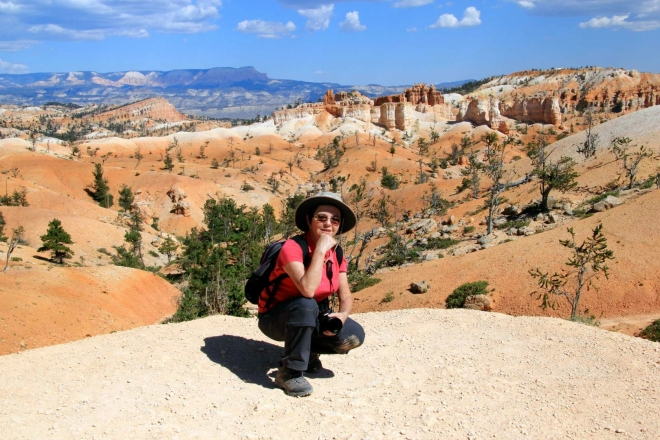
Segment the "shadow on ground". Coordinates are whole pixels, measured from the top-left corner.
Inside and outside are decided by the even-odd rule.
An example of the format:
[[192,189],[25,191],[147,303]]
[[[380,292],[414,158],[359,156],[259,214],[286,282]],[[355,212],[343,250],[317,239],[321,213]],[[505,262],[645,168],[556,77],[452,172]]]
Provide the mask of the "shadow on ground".
[[[245,382],[257,384],[269,389],[277,388],[273,381],[276,371],[268,372],[278,367],[282,350],[281,346],[262,341],[250,339],[232,335],[222,335],[203,339],[205,344],[200,350],[212,361],[223,366]],[[334,377],[334,372],[324,369],[312,376],[316,378],[327,378]]]
[[212,361],[221,365],[229,370],[245,382],[258,384],[266,388],[272,389],[276,387],[268,375],[269,369],[278,368],[282,347],[266,342],[230,335],[222,335],[204,338],[205,345],[201,347],[201,351]]

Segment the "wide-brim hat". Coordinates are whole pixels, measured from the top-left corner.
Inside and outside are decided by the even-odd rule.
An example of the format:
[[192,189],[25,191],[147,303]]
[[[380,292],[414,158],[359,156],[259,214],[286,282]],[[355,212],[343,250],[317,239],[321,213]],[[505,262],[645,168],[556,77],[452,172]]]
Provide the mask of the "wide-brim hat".
[[321,192],[305,199],[297,206],[295,213],[295,223],[298,228],[303,231],[310,230],[306,220],[307,214],[320,205],[329,205],[337,207],[341,213],[341,221],[339,230],[339,234],[347,232],[353,229],[357,222],[356,216],[352,209],[344,202],[338,194],[331,192]]

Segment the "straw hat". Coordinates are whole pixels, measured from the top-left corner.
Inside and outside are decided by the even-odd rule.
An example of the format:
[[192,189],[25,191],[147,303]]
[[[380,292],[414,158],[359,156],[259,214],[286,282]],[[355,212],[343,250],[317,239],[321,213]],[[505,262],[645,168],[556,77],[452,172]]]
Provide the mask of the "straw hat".
[[296,209],[295,214],[295,223],[298,228],[303,231],[307,231],[309,228],[306,217],[307,215],[312,213],[319,205],[329,205],[337,207],[341,213],[341,221],[340,228],[338,232],[339,234],[347,232],[354,228],[357,222],[356,216],[352,209],[344,202],[338,194],[331,192],[321,192],[313,196],[309,197],[301,202]]

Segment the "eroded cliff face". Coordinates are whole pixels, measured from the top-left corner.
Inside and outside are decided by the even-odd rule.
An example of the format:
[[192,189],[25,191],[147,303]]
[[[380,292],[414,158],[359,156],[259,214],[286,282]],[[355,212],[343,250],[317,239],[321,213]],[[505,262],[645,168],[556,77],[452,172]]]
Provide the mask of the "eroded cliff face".
[[327,112],[336,117],[342,118],[347,117],[355,118],[364,122],[372,122],[372,117],[371,112],[373,105],[373,101],[358,92],[341,92],[334,94],[332,90],[328,90],[324,96],[322,103],[312,103],[302,104],[294,108],[288,109],[276,110],[273,114],[274,123],[278,124],[285,121],[316,115],[322,112]]
[[456,117],[457,122],[469,121],[477,125],[488,125],[491,129],[499,130],[504,132],[508,131],[506,124],[503,120],[500,110],[500,100],[494,97],[489,98],[475,99],[462,102]]
[[618,113],[632,112],[660,104],[660,74],[640,73],[635,70],[594,68],[587,69],[557,69],[545,71],[526,71],[496,78],[481,87],[469,97],[459,112],[459,119],[479,124],[495,125],[483,109],[485,101],[494,96],[499,99],[498,107],[502,116],[513,119],[527,122],[549,124],[561,127],[563,117],[576,114],[588,107],[592,107],[600,111]]
[[416,84],[411,88],[406,89],[402,94],[379,97],[374,100],[374,106],[380,106],[386,103],[402,103],[407,102],[414,105],[421,104],[432,106],[444,104],[444,95],[439,91],[437,91],[434,85],[428,86],[423,83],[421,84]]
[[453,109],[451,103],[443,103],[441,104],[430,105],[428,104],[417,104],[415,107],[415,111],[422,113],[432,113],[443,119],[450,120],[454,119]]
[[521,97],[516,97],[512,99],[506,99],[499,102],[499,111],[502,116],[521,121],[526,121],[539,122],[545,124],[551,124],[557,126],[561,126],[562,122],[562,110],[560,100],[557,96],[551,96],[549,97],[535,97],[531,98]]
[[309,116],[313,116],[325,111],[325,106],[321,104],[303,104],[291,109],[283,108],[272,113],[273,120],[276,125],[291,120],[304,118]]
[[182,114],[170,103],[164,98],[152,98],[126,105],[110,111],[99,114],[98,117],[102,119],[115,118],[132,118],[141,116],[156,120],[158,119],[170,122],[178,122],[185,121],[186,117]]
[[396,103],[387,102],[380,105],[380,115],[378,123],[384,126],[388,129],[396,128]]

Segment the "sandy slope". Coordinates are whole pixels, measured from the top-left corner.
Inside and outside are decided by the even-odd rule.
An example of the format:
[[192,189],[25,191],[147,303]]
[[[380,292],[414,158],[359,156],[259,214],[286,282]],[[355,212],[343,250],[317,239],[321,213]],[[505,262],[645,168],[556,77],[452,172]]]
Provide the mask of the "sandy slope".
[[[173,314],[176,309],[179,291],[162,278],[150,273],[118,266],[89,267],[79,268],[54,266],[50,264],[31,264],[27,263],[13,263],[10,272],[0,272],[0,355],[26,349],[67,342],[88,337],[156,323]],[[24,261],[28,260],[24,248],[15,251]]]
[[305,399],[288,398],[271,381],[280,348],[260,334],[254,321],[219,316],[182,324],[152,326],[0,358],[0,428],[7,439],[48,438],[151,438],[155,439],[240,438],[307,439],[311,438],[510,439],[545,438],[607,439],[612,438],[656,439],[660,433],[660,373],[660,345],[556,319],[509,316],[468,311],[419,310],[355,315],[367,331],[366,345],[343,357],[323,357],[325,371],[310,379],[316,392]]
[[[608,240],[608,247],[614,251],[615,259],[609,263],[611,273],[609,281],[603,278],[595,282],[600,292],[591,291],[584,294],[580,304],[598,317],[605,317],[657,313],[660,309],[660,237],[658,233],[658,217],[660,213],[660,191],[656,190],[628,201],[623,205],[584,220],[576,220],[550,231],[524,238],[513,238],[512,242],[501,244],[478,252],[460,256],[451,256],[378,275],[383,281],[379,284],[356,294],[355,309],[361,311],[386,310],[416,307],[443,307],[446,297],[462,283],[480,280],[489,280],[495,311],[517,315],[537,315],[545,313],[538,307],[539,302],[529,295],[537,288],[528,270],[538,267],[545,271],[560,270],[570,253],[559,244],[559,240],[568,238],[566,227],[573,227],[580,243],[600,221],[603,225],[603,231]],[[413,295],[407,290],[410,283],[427,279],[432,289],[424,295]],[[379,303],[388,291],[395,293],[395,300],[385,304]],[[566,317],[570,310],[563,307],[548,313]]]

